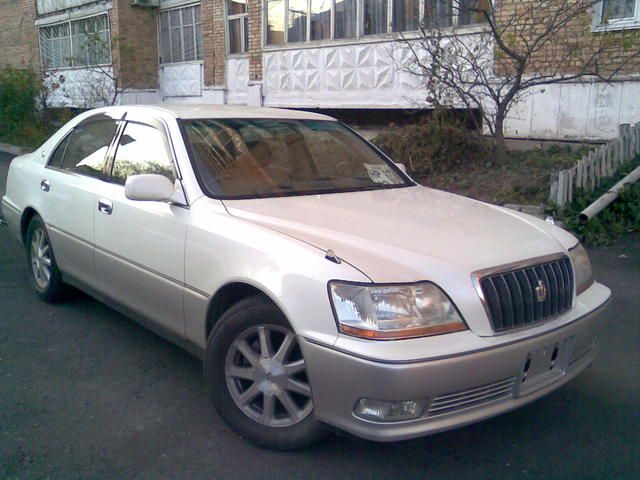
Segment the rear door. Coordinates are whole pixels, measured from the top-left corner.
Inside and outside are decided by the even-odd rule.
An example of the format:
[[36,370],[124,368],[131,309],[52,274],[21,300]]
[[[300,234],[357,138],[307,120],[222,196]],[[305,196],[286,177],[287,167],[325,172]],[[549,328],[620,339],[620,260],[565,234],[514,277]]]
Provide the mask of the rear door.
[[96,203],[96,192],[105,182],[107,153],[118,128],[118,120],[113,118],[108,114],[102,113],[88,118],[79,123],[56,147],[47,164],[40,179],[40,193],[43,197],[41,204],[41,215],[47,225],[53,248],[59,266],[67,280],[71,277],[84,286],[95,287],[94,251],[94,214]]
[[133,115],[128,115],[123,129],[116,142],[109,182],[102,184],[97,193],[97,207],[94,211],[95,233],[95,264],[99,291],[128,309],[145,317],[169,333],[184,337],[183,293],[184,287],[184,259],[186,224],[189,214],[186,205],[169,202],[139,201],[130,200],[125,197],[124,186],[127,178],[132,175],[153,173],[167,176],[173,183],[178,180],[171,147],[166,129],[161,121]]

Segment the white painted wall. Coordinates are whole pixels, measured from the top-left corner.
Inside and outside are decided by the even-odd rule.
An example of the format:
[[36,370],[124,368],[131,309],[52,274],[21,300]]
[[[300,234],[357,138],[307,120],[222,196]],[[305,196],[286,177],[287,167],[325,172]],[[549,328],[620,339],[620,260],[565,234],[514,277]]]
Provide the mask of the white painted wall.
[[[347,45],[327,45],[314,48],[274,50],[263,53],[264,79],[263,92],[265,105],[279,107],[335,108],[424,108],[429,106],[425,100],[426,92],[419,79],[404,70],[412,57],[403,42],[386,41]],[[601,140],[616,137],[619,123],[634,123],[640,121],[640,75],[637,79],[611,84],[585,81],[554,85],[534,89],[513,107],[506,124],[506,134],[511,137],[526,138],[579,140]],[[474,41],[483,38],[478,34],[470,37]]]
[[203,75],[203,68],[202,61],[188,62],[160,65],[159,72],[160,88],[162,96],[165,100],[169,100],[175,97],[202,97]]
[[247,98],[249,78],[249,62],[248,58],[237,57],[239,58],[231,58],[227,59],[226,69],[228,93],[227,94],[227,103],[232,104],[236,104],[247,105]]
[[36,0],[37,9],[39,14],[44,14],[62,10],[81,6],[85,4],[92,3],[96,3],[96,0]]
[[583,140],[603,140],[617,137],[619,124],[640,122],[640,79],[610,84],[592,81],[575,82],[552,85],[533,89],[510,113],[505,129],[507,135],[515,137],[526,137],[546,139]]
[[280,50],[266,52],[263,59],[264,71],[263,101],[266,106],[296,107],[347,108],[413,108],[426,105],[424,99],[425,93],[418,88],[420,81],[415,77],[402,71],[398,66],[407,63],[409,56],[409,50],[401,43],[388,41],[346,45],[329,45],[313,48]]
[[[50,70],[45,73],[44,83],[50,92],[48,100],[49,107],[60,107],[93,108],[108,105],[114,91],[114,84],[110,76],[112,72],[111,67],[104,67],[104,71],[99,71],[81,68]],[[56,89],[53,84],[59,85]]]

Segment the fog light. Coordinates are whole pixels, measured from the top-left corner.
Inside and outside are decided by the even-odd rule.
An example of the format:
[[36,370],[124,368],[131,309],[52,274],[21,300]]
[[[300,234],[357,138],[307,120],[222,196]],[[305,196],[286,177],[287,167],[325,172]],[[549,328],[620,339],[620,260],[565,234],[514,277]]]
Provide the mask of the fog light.
[[363,419],[381,422],[391,422],[415,419],[421,416],[425,404],[425,400],[418,400],[391,402],[378,400],[366,399],[360,399],[357,403],[354,410],[355,415]]

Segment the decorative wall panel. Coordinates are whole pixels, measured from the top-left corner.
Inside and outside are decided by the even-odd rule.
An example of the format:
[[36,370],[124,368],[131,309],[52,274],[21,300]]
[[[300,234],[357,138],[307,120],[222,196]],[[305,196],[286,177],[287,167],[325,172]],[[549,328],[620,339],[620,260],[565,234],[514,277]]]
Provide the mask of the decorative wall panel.
[[424,97],[420,92],[416,92],[415,83],[411,83],[398,65],[398,58],[402,61],[409,59],[407,53],[400,53],[404,47],[396,42],[370,43],[266,52],[264,56],[264,80],[265,106],[344,107],[373,106],[382,107],[412,107]]
[[200,97],[202,94],[202,62],[194,62],[192,63],[184,63],[168,65],[161,65],[160,72],[161,90],[163,97]]
[[49,106],[56,107],[94,108],[110,105],[113,100],[115,90],[111,69],[106,67],[104,71],[85,69],[79,69],[47,70],[44,75],[44,82],[50,93],[47,101]]
[[92,3],[96,3],[96,0],[36,0],[37,9],[39,14],[44,14],[81,6],[82,5]]
[[231,58],[227,60],[227,70],[228,103],[235,104],[246,104],[249,78],[249,62],[248,58]]

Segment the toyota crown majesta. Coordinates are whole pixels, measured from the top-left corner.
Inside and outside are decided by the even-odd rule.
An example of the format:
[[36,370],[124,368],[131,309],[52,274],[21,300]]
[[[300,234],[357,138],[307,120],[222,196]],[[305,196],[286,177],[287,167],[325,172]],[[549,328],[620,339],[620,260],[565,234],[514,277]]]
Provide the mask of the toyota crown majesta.
[[372,440],[391,441],[421,436],[468,424],[520,407],[555,390],[587,368],[596,358],[598,328],[610,289],[594,281],[587,253],[572,235],[550,223],[517,212],[418,185],[401,168],[343,124],[325,115],[275,109],[194,105],[112,107],[85,112],[67,124],[34,152],[12,160],[2,208],[10,229],[25,248],[31,284],[43,301],[60,300],[67,285],[74,285],[203,358],[205,381],[218,412],[231,427],[256,444],[281,449],[301,447],[321,437],[327,426]]

